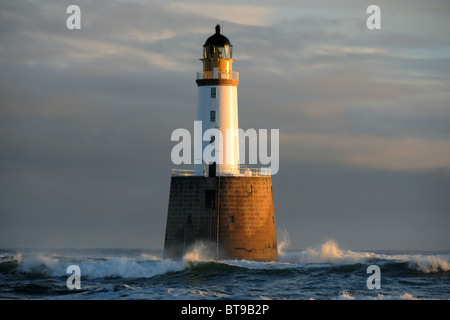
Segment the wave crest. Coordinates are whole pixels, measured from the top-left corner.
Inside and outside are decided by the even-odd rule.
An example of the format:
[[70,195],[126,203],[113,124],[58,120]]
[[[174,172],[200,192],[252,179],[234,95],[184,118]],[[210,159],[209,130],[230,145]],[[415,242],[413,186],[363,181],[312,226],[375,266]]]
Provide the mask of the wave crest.
[[386,254],[358,251],[354,251],[342,249],[335,240],[331,239],[318,246],[308,248],[302,251],[293,252],[286,250],[290,242],[287,232],[284,232],[284,238],[282,242],[282,250],[279,250],[279,257],[281,262],[306,264],[315,263],[345,264],[368,263],[381,263],[385,262],[402,263],[406,263],[408,268],[425,273],[437,273],[442,272],[447,273],[450,269],[450,256],[447,254],[438,255],[432,254]]
[[310,247],[300,252],[285,252],[280,258],[281,261],[296,263],[329,263],[350,264],[366,262],[374,258],[376,254],[365,252],[357,252],[340,248],[336,240],[330,239],[320,246]]
[[48,256],[39,254],[26,256],[19,253],[13,257],[11,257],[0,262],[0,273],[17,273],[25,274],[31,277],[49,276],[54,277],[68,277],[67,267],[71,265],[79,265],[81,272],[81,276],[92,279],[97,278],[113,278],[117,277],[124,278],[149,278],[169,272],[174,272],[182,270],[186,267],[184,261],[170,260],[162,260],[152,255],[147,254],[143,254],[138,258],[128,258],[124,257],[112,258],[95,258],[63,259],[55,255]]

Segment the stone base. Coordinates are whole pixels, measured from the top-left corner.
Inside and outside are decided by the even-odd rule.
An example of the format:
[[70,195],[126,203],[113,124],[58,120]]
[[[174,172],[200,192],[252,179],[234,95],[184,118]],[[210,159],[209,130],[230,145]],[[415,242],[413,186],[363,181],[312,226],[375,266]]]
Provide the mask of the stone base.
[[217,259],[240,259],[260,261],[278,261],[276,233],[271,176],[259,176],[255,177],[241,176],[220,176],[214,177],[192,176],[172,176],[171,181],[169,203],[166,228],[164,252],[164,258],[173,259],[181,258],[200,244],[205,248],[209,255]]

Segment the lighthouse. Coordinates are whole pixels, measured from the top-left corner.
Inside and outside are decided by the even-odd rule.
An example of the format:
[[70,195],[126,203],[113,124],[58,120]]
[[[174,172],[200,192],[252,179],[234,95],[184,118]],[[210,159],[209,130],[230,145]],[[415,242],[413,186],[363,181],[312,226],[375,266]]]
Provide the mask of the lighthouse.
[[205,249],[210,257],[218,259],[240,259],[260,261],[278,261],[272,180],[271,175],[259,168],[247,168],[240,163],[239,150],[239,138],[235,133],[239,130],[238,111],[238,95],[239,73],[233,70],[233,47],[229,39],[221,34],[220,26],[216,25],[214,34],[207,38],[203,46],[202,63],[202,71],[197,72],[196,79],[198,90],[197,112],[194,122],[194,140],[203,142],[194,146],[194,164],[192,170],[173,170],[171,178],[163,257],[170,259],[177,259],[199,246]]

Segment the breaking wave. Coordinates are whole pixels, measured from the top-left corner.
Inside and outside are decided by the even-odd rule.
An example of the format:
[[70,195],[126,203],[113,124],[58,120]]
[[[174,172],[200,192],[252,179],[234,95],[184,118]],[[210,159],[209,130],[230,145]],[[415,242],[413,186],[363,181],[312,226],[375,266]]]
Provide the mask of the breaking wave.
[[83,258],[79,260],[68,260],[55,255],[48,256],[39,254],[35,255],[26,256],[22,254],[18,254],[8,258],[3,257],[0,261],[0,273],[12,273],[32,276],[33,277],[67,277],[67,267],[73,264],[78,265],[82,271],[82,276],[88,278],[112,278],[116,277],[127,278],[149,278],[169,272],[176,272],[184,269],[185,265],[182,261],[170,260],[162,260],[154,256],[143,253],[139,259],[126,257],[112,258]]
[[284,233],[283,238],[279,243],[279,262],[259,262],[240,260],[215,260],[216,252],[206,245],[199,244],[189,250],[182,259],[163,259],[148,253],[142,253],[137,256],[116,256],[112,257],[96,256],[69,256],[54,254],[23,253],[13,254],[0,254],[0,275],[13,274],[37,278],[42,277],[67,277],[67,267],[74,264],[79,266],[82,271],[82,276],[89,279],[110,278],[122,278],[126,279],[141,278],[150,278],[171,273],[203,270],[201,271],[221,272],[225,270],[231,272],[237,268],[242,268],[248,270],[262,270],[279,273],[288,270],[295,270],[303,273],[305,269],[328,266],[335,267],[336,271],[348,272],[348,266],[362,264],[377,264],[384,267],[383,272],[388,271],[404,273],[409,271],[431,276],[436,275],[450,278],[450,254],[391,254],[348,250],[341,248],[335,240],[330,240],[320,245],[300,251],[292,251],[288,250],[290,242],[288,234]]
[[291,243],[286,232],[282,242],[282,250],[279,250],[279,258],[281,262],[299,264],[317,264],[321,263],[334,264],[342,264],[373,263],[396,263],[405,264],[410,269],[425,273],[448,273],[450,270],[450,254],[389,254],[358,251],[346,250],[340,247],[336,241],[331,239],[320,245],[315,247],[310,247],[302,251],[288,251],[287,246]]
[[335,240],[328,240],[327,242],[319,246],[306,249],[300,252],[285,253],[282,257],[282,260],[297,263],[327,263],[350,264],[365,262],[375,257],[375,254],[366,252],[357,252],[340,248]]
[[[280,234],[278,262],[259,262],[244,260],[216,260],[216,248],[200,243],[190,248],[181,259],[161,259],[161,251],[132,251],[119,249],[77,250],[49,250],[42,252],[31,250],[10,250],[0,251],[0,299],[41,298],[126,299],[264,299],[323,299],[352,300],[447,299],[450,276],[450,254],[411,252],[406,253],[353,251],[342,248],[336,241],[331,240],[319,245],[296,251],[289,249],[290,241],[287,232]],[[382,274],[381,291],[365,290],[368,275],[365,270],[372,264],[379,265]],[[71,265],[79,265],[81,272],[82,291],[71,291],[66,287],[67,269]]]

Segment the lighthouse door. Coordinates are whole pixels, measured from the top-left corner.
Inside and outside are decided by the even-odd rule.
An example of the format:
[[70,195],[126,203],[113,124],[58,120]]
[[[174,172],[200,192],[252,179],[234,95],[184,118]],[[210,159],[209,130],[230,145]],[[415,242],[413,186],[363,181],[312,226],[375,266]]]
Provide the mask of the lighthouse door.
[[214,163],[209,164],[209,177],[215,177],[216,175],[216,162],[212,162]]

